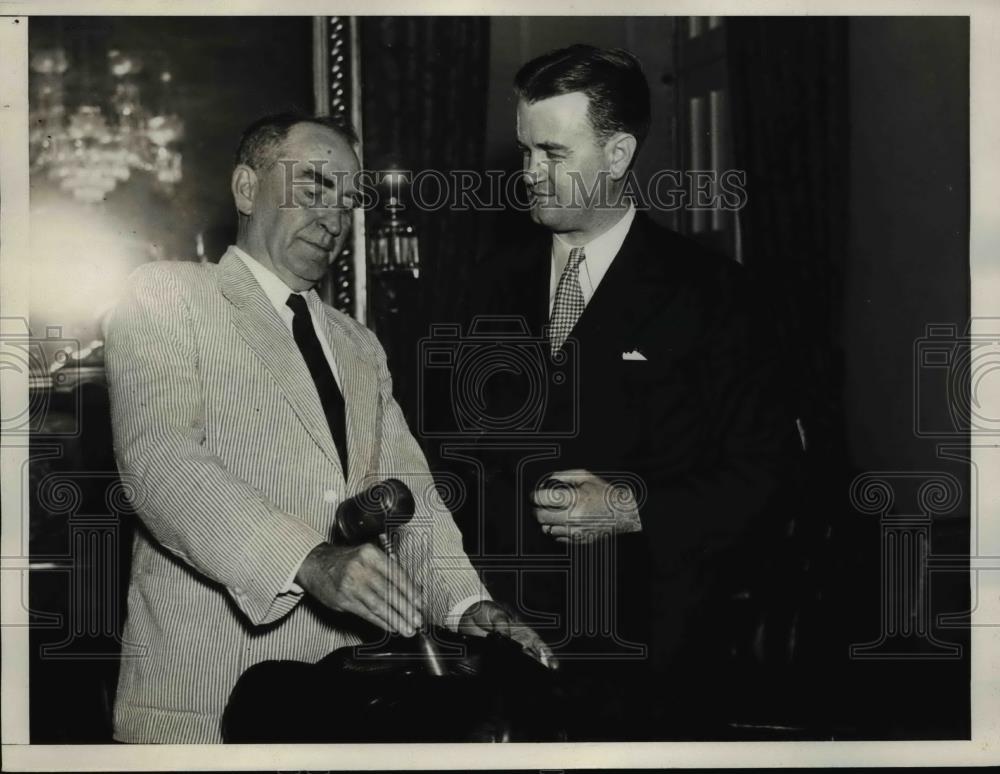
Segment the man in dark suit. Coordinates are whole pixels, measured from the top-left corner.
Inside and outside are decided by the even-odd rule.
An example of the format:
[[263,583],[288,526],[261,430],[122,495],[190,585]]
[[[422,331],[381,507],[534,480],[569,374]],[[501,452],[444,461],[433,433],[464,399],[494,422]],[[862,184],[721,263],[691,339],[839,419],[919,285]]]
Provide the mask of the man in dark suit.
[[[484,543],[489,554],[513,556],[519,572],[506,577],[523,613],[550,642],[589,707],[591,722],[578,729],[579,738],[668,738],[690,702],[704,697],[717,664],[706,656],[718,644],[707,601],[720,586],[768,561],[750,539],[763,534],[796,448],[795,424],[777,400],[769,335],[758,324],[742,267],[647,219],[624,194],[628,175],[650,124],[650,93],[639,63],[630,53],[578,45],[541,56],[523,66],[516,76],[517,135],[535,225],[521,245],[492,262],[496,274],[483,283],[490,297],[478,310],[517,317],[546,349],[544,389],[531,393],[501,375],[494,379],[488,410],[493,416],[518,417],[518,403],[534,393],[541,420],[522,434],[520,447],[495,468],[494,492],[513,492],[513,499],[489,497]],[[555,440],[554,453],[543,452],[545,440]],[[494,591],[505,583],[495,572]]]

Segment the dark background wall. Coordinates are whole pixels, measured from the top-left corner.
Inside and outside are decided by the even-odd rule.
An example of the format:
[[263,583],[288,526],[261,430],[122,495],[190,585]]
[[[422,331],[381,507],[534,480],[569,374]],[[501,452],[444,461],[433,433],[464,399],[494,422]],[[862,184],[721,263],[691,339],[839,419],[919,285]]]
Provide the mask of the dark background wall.
[[[843,274],[842,333],[845,438],[852,473],[878,473],[896,492],[891,515],[927,514],[927,500],[919,497],[919,484],[951,475],[958,484],[958,499],[927,518],[930,559],[950,554],[960,557],[968,554],[970,519],[977,519],[970,465],[960,460],[968,448],[968,436],[948,442],[957,459],[946,459],[938,452],[943,437],[919,437],[916,431],[915,414],[924,428],[954,429],[950,409],[956,398],[945,388],[954,371],[919,367],[919,346],[929,324],[953,325],[960,337],[970,316],[969,206],[969,26],[967,18],[853,17],[849,24],[850,142],[848,228]],[[969,611],[969,575],[961,570],[920,574],[929,600],[931,637],[962,649],[957,656],[943,657],[943,645],[925,643],[926,659],[916,662],[851,660],[844,679],[869,697],[863,709],[883,736],[966,736],[969,732],[969,641],[958,617],[949,624],[945,614]],[[890,596],[883,573],[886,524],[877,514],[859,512],[854,502],[841,523],[840,576],[849,643],[870,643],[879,640],[885,600],[897,610],[904,598]],[[959,356],[965,347],[956,339],[949,349]],[[960,378],[953,386],[968,390]]]
[[[850,107],[851,111],[849,228],[843,316],[848,444],[854,461],[862,469],[935,469],[935,441],[917,438],[913,431],[914,401],[914,345],[929,324],[954,324],[962,332],[969,315],[969,88],[968,19],[959,18],[862,18],[850,20]],[[936,424],[948,423],[947,406],[941,400],[925,409]]]

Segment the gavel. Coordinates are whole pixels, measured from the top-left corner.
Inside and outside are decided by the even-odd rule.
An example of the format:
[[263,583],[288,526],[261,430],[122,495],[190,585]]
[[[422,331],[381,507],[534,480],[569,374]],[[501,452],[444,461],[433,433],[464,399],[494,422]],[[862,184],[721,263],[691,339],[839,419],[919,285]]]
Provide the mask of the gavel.
[[[412,492],[404,483],[394,477],[378,482],[360,493],[342,502],[338,507],[335,516],[334,535],[335,541],[355,545],[378,539],[389,558],[396,559],[396,554],[393,539],[395,531],[410,521],[415,511],[415,503]],[[426,630],[422,629],[417,634],[419,645],[429,673],[435,676],[446,675],[441,655]]]

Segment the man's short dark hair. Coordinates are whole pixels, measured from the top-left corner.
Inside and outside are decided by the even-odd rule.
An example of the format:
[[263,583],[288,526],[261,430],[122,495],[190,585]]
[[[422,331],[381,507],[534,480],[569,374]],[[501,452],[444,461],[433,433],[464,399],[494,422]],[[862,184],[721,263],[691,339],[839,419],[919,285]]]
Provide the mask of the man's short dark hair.
[[302,123],[319,125],[331,129],[353,146],[359,140],[353,129],[342,121],[329,116],[320,116],[290,111],[265,116],[255,121],[243,131],[237,150],[235,160],[236,165],[245,165],[256,171],[262,171],[277,161],[279,152],[292,127]]
[[530,103],[556,96],[582,91],[589,99],[588,116],[595,132],[602,141],[619,131],[634,135],[640,148],[648,133],[651,112],[649,86],[637,57],[622,49],[601,49],[591,45],[577,44],[538,57],[523,65],[515,77],[515,91],[520,98]]

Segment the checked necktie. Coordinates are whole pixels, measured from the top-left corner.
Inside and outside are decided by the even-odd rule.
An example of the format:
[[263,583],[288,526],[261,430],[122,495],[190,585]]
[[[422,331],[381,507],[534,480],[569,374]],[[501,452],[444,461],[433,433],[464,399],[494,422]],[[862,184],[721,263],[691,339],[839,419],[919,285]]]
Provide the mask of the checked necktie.
[[556,354],[563,345],[584,310],[585,304],[579,280],[579,266],[585,257],[583,247],[571,249],[567,264],[564,269],[558,283],[550,319],[549,333],[552,356]]
[[325,356],[315,331],[307,303],[303,296],[293,293],[288,297],[286,304],[294,313],[292,329],[294,339],[304,359],[315,385],[334,442],[341,460],[342,471],[346,479],[348,472],[347,463],[345,401]]

